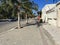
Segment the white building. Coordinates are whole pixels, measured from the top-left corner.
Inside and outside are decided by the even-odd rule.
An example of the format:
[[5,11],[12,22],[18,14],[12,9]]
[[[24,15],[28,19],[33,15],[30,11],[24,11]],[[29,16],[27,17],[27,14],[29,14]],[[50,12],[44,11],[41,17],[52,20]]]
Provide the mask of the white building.
[[[55,4],[47,4],[47,6],[46,4],[42,10],[42,17],[43,21],[47,22],[47,18],[50,17],[53,17],[51,16],[47,13],[47,11],[53,9],[51,8],[55,7]],[[47,16],[48,16],[49,17],[47,17]]]
[[60,27],[60,3],[59,1],[56,5],[57,15],[57,26]]
[[[45,5],[45,6],[42,10],[42,17],[43,21],[44,21],[52,25],[57,26],[57,20],[59,16],[57,18],[57,11],[59,8],[59,4],[57,7],[56,5],[60,3],[60,2],[56,4],[49,4]],[[58,10],[58,12],[59,12],[59,11]]]

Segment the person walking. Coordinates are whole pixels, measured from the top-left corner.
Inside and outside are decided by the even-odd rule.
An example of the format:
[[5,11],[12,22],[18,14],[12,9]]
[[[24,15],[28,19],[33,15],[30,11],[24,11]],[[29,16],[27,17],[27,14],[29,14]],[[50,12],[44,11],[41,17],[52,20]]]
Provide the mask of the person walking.
[[40,16],[37,16],[37,27],[41,26],[40,25]]

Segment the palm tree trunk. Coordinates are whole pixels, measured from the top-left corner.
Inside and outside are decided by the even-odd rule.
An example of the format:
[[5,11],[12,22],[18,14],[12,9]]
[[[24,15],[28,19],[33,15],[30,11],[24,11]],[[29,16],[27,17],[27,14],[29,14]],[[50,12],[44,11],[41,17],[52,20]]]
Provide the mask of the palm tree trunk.
[[19,30],[21,26],[20,23],[20,16],[18,11],[18,28]]
[[28,15],[26,13],[26,24],[28,24]]

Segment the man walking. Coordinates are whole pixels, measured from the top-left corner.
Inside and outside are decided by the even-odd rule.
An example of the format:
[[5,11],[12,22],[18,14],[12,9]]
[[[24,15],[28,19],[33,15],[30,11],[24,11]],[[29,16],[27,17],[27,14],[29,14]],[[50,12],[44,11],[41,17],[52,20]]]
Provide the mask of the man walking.
[[40,16],[37,16],[37,27],[41,26],[40,25]]

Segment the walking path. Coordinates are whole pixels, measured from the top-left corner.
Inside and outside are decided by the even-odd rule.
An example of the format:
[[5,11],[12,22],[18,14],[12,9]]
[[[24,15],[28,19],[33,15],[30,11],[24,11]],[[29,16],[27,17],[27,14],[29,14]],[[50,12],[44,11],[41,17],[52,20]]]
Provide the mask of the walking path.
[[36,26],[37,25],[30,25],[32,26],[28,26],[21,29],[14,29],[2,34],[0,34],[0,45],[42,45],[42,41],[41,36],[39,30]]
[[45,36],[46,34],[48,38],[49,36],[50,41],[54,43],[54,45],[60,45],[60,28],[52,25],[47,24],[42,26],[44,28]]

